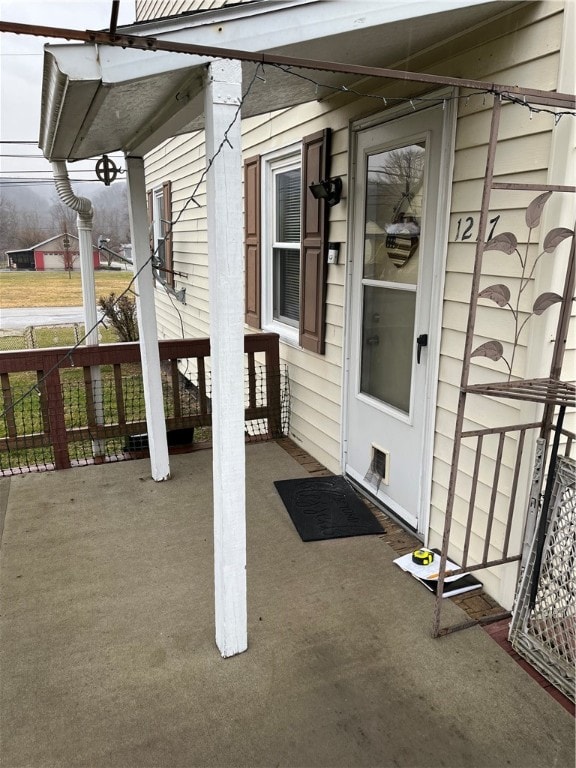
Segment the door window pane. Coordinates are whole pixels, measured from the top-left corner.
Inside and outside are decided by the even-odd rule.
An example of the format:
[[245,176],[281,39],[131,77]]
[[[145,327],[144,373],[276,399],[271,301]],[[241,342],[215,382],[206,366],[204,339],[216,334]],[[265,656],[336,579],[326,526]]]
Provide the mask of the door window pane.
[[368,157],[366,187],[365,242],[363,275],[365,279],[372,279],[409,284],[417,284],[425,156],[425,144],[423,142],[373,154]]
[[411,290],[397,290],[383,287],[365,286],[364,291],[361,373],[361,392],[376,398],[404,412],[409,413],[413,349],[416,292]]

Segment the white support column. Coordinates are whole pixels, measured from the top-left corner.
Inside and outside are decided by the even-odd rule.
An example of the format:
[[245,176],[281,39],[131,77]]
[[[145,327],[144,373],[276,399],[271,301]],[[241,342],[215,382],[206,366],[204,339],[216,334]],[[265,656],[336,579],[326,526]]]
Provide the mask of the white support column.
[[126,157],[129,211],[134,270],[137,275],[135,285],[137,296],[137,313],[148,439],[152,477],[156,482],[169,479],[170,473],[159,354],[152,269],[150,262],[149,227],[146,200],[144,165],[142,157]]
[[[244,325],[242,175],[240,115],[230,129],[241,100],[241,66],[238,61],[219,61],[209,64],[205,97],[206,134],[206,152],[208,161],[217,154],[207,176],[208,247],[210,298],[210,326],[212,377],[214,530],[216,644],[224,658],[243,652],[247,647],[245,482],[244,409],[244,358],[243,345]],[[226,132],[228,140],[219,151]]]

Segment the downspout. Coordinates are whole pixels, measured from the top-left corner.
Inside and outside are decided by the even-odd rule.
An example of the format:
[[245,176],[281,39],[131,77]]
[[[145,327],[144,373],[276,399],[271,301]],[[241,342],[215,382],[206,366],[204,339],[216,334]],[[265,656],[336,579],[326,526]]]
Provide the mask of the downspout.
[[83,301],[87,345],[99,345],[99,336],[97,326],[98,319],[95,294],[93,258],[92,233],[93,207],[89,199],[76,196],[72,190],[65,161],[54,161],[52,165],[54,178],[57,191],[62,202],[77,213],[77,225],[78,231]]
[[[85,344],[95,346],[99,345],[98,318],[95,289],[92,235],[93,209],[91,201],[86,198],[75,195],[72,189],[65,161],[53,161],[52,166],[56,189],[62,202],[77,213],[77,221],[85,328]],[[104,424],[102,400],[101,372],[99,366],[91,366],[91,377],[95,412],[97,424]],[[100,440],[93,440],[93,447],[94,458],[104,455],[104,443]]]

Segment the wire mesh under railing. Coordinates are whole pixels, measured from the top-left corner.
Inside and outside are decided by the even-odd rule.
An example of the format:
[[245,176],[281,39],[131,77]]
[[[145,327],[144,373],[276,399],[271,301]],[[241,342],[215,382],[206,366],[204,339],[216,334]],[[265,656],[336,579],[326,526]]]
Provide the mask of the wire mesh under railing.
[[[269,401],[268,389],[270,385],[270,380],[263,365],[255,364],[253,374],[249,367],[245,372],[245,436],[248,442],[256,442],[268,439],[269,435],[269,420],[262,409]],[[282,435],[288,435],[290,424],[290,386],[287,366],[285,365],[280,368],[279,382],[280,388],[279,406],[280,410],[278,421]]]
[[[87,370],[68,370],[60,381],[69,457],[72,465],[79,465],[144,457],[148,455],[144,390],[139,365],[132,364],[133,373],[121,376],[104,372],[98,383],[87,381]],[[34,389],[35,375],[23,374],[19,383],[3,388],[0,424],[0,475],[10,475],[33,471],[54,469],[55,465],[54,448],[47,425],[49,418],[47,398],[42,395],[42,388]],[[162,365],[163,393],[168,443],[171,452],[180,452],[211,445],[211,429],[212,397],[211,374],[202,367],[192,371],[187,368],[185,377],[169,362]],[[288,374],[285,366],[274,374],[252,360],[245,373],[245,435],[248,442],[267,440],[272,436],[271,421],[275,424],[275,436],[288,433],[290,416],[290,400]],[[276,387],[280,394],[278,408],[272,408],[268,389]]]
[[[52,469],[54,465],[54,451],[48,436],[44,432],[44,419],[40,394],[36,389],[29,391],[33,380],[23,376],[24,381],[11,387],[8,400],[8,391],[3,392],[2,409],[4,413],[0,422],[0,437],[11,435],[22,435],[21,439],[14,437],[9,445],[0,451],[0,474],[19,474],[25,472]],[[11,402],[16,404],[13,408]]]

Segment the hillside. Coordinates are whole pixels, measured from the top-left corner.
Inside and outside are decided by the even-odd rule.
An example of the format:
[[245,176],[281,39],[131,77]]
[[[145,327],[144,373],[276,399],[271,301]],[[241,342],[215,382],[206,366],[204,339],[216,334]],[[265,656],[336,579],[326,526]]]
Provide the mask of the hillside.
[[[53,181],[36,182],[14,177],[1,179],[0,184],[0,266],[7,250],[29,247],[64,231],[76,234],[76,214],[61,202],[56,191]],[[92,201],[94,209],[94,241],[100,234],[110,239],[110,246],[114,249],[130,241],[128,217],[126,183],[122,181],[107,187],[100,183],[72,183],[76,195],[87,197]]]

